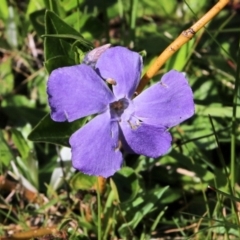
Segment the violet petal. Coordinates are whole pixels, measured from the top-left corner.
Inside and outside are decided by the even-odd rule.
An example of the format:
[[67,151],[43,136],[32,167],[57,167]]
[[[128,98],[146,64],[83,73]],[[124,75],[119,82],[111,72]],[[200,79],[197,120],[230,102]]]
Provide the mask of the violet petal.
[[99,73],[104,79],[112,79],[117,83],[113,87],[113,91],[115,95],[118,99],[125,97],[131,98],[135,91],[139,82],[141,74],[142,66],[142,57],[138,53],[131,51],[126,48],[122,47],[115,47],[108,49],[102,54],[98,60],[96,65],[96,69]]
[[120,151],[118,146],[119,142],[118,140],[119,136],[119,127],[117,122],[115,121],[110,122],[110,116],[109,112],[106,112],[97,116],[83,127],[74,133],[70,138],[70,143],[72,151],[72,159],[73,167],[86,174],[93,175],[102,176],[106,178],[114,174],[118,170],[119,170],[122,164],[122,155]]
[[135,115],[141,120],[146,123],[153,124],[159,124],[166,127],[170,127],[174,126],[191,117],[194,113],[194,109],[193,94],[191,89],[186,79],[183,74],[174,70],[171,70],[162,77],[161,82],[155,84],[146,90],[134,99],[135,111]]
[[142,122],[136,129],[132,128],[129,123],[125,122],[120,122],[121,130],[122,130],[121,135],[123,138],[122,142],[125,150],[129,152],[147,156],[155,158],[167,153],[171,146],[171,141],[172,139],[170,133],[164,127],[160,126],[149,125]]
[[105,83],[97,74],[91,67],[84,64],[69,67],[65,67],[54,70],[50,75],[47,86],[47,91],[49,99],[49,103],[51,110],[51,116],[54,121],[58,121],[60,122],[68,120],[70,122],[80,118],[86,116],[104,111],[107,107],[108,103],[115,99],[111,91]]

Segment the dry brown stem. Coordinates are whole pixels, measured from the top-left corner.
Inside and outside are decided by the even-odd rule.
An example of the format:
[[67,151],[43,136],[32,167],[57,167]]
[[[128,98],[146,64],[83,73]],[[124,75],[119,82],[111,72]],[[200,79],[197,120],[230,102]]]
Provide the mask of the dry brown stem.
[[202,28],[221,11],[230,1],[231,0],[219,0],[219,2],[214,5],[205,15],[189,28],[181,33],[159,56],[153,63],[149,68],[142,78],[136,92],[137,92],[138,95],[144,88],[149,81],[158,71],[169,58],[179,49],[186,43]]

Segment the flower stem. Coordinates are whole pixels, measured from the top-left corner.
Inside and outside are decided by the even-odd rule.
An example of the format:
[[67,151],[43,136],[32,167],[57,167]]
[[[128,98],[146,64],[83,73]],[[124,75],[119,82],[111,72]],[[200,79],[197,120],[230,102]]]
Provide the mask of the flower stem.
[[139,94],[144,88],[149,81],[158,71],[162,66],[179,48],[190,40],[191,40],[194,35],[203,27],[215,16],[231,1],[229,0],[219,0],[219,2],[214,5],[206,14],[188,29],[182,32],[178,37],[178,38],[173,41],[159,56],[153,63],[149,68],[142,78],[136,92]]

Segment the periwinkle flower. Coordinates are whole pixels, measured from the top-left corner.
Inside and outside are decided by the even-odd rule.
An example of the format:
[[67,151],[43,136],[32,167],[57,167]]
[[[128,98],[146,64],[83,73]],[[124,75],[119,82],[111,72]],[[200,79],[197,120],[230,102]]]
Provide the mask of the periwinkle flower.
[[[102,53],[95,63],[94,68],[85,64],[60,68],[53,71],[49,77],[47,93],[48,92],[52,120],[60,122],[67,121],[71,122],[80,118],[94,114],[98,114],[84,126],[78,130],[71,136],[69,141],[71,146],[73,167],[86,174],[107,177],[111,176],[121,167],[123,159],[120,149],[122,147],[126,152],[140,154],[155,158],[165,154],[170,148],[172,139],[168,129],[176,125],[190,117],[194,114],[194,106],[192,90],[183,74],[176,71],[172,70],[163,76],[160,82],[153,85],[133,99],[132,99],[140,80],[142,67],[142,59],[140,55],[123,47],[113,47],[106,50]],[[111,90],[106,82],[112,82],[112,90]]]

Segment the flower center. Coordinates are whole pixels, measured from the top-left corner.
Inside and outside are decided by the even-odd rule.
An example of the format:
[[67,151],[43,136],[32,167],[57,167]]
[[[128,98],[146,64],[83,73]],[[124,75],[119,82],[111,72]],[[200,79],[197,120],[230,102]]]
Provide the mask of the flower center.
[[128,123],[130,125],[131,129],[136,130],[141,124],[141,120],[134,116],[134,106],[131,100],[130,100],[126,98],[122,98],[117,101],[110,103],[109,108],[110,106],[110,112],[111,118],[113,121],[124,122]]
[[129,104],[129,101],[125,98],[121,98],[123,99],[119,99],[119,100],[112,103],[110,103],[110,108],[111,118],[115,119],[117,118],[120,122],[121,120],[121,116],[126,108],[128,108]]

